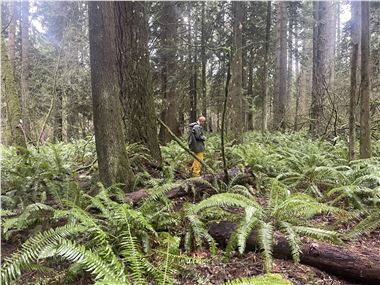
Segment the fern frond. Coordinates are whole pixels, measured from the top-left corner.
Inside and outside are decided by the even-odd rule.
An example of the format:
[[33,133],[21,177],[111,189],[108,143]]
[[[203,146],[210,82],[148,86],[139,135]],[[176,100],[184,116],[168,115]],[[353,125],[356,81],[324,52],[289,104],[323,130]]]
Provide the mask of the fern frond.
[[243,254],[245,250],[246,242],[247,239],[253,228],[254,228],[258,221],[258,219],[254,217],[256,210],[255,208],[250,207],[245,209],[246,214],[245,215],[245,219],[241,222],[236,231],[237,239],[237,244],[239,251],[240,254]]
[[259,243],[260,247],[262,250],[262,254],[264,258],[264,263],[265,271],[267,272],[271,272],[272,268],[272,264],[273,256],[272,258],[273,240],[273,227],[272,223],[260,222],[258,231]]
[[65,225],[65,226],[53,229],[40,233],[33,237],[29,239],[22,245],[21,249],[16,252],[9,257],[5,259],[5,263],[2,265],[1,272],[1,284],[9,284],[10,281],[15,279],[20,276],[22,271],[27,268],[33,263],[37,260],[41,252],[47,247],[68,236],[74,235],[85,231],[86,227],[79,225]]
[[277,274],[264,274],[266,275],[244,278],[237,279],[225,282],[223,285],[292,285],[293,283],[289,281],[284,279],[281,275]]
[[285,234],[285,237],[287,240],[291,249],[291,251],[292,257],[295,263],[299,263],[300,259],[300,255],[301,251],[300,247],[301,241],[299,237],[295,231],[293,230],[292,225],[286,222],[280,222],[280,226],[282,230]]
[[102,282],[109,282],[106,284],[129,284],[127,280],[124,275],[123,268],[119,260],[114,255],[111,260],[112,261],[106,260],[108,261],[103,260],[100,256],[94,253],[90,249],[86,249],[83,245],[79,245],[69,240],[61,240],[57,248],[57,254],[72,262],[76,263],[76,262],[84,264],[88,271],[95,275],[96,280],[102,279]]
[[137,246],[137,242],[135,237],[133,237],[131,232],[130,225],[126,219],[125,223],[127,227],[125,232],[122,233],[121,238],[121,242],[120,244],[122,249],[121,253],[130,266],[132,279],[138,284],[148,284],[144,275],[145,270],[144,265],[144,258],[140,252]]
[[378,208],[374,208],[367,217],[354,227],[354,228],[348,235],[349,239],[350,238],[356,237],[364,233],[369,232],[378,228],[380,228],[380,211]]
[[312,237],[321,240],[329,240],[338,243],[342,243],[341,238],[340,240],[339,235],[337,232],[313,227],[301,226],[293,226],[292,228],[296,233]]
[[204,200],[197,204],[192,207],[193,212],[196,213],[206,208],[215,207],[241,207],[239,208],[253,207],[260,210],[261,206],[255,201],[249,199],[244,196],[239,194],[229,193],[220,193],[222,194],[217,194],[212,196],[205,200]]

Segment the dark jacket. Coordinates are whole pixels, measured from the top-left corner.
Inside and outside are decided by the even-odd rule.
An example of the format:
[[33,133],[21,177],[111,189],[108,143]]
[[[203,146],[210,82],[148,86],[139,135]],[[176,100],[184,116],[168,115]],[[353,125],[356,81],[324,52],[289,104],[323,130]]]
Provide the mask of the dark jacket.
[[196,122],[189,124],[189,138],[188,143],[190,150],[194,152],[195,153],[203,152],[205,151],[205,147],[204,142],[206,138],[203,134],[203,127],[199,124]]

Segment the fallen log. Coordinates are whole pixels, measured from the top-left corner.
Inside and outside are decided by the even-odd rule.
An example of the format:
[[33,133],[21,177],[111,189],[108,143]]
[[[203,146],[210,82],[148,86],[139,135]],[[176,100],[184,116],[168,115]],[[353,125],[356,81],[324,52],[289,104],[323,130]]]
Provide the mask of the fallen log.
[[[338,246],[322,242],[312,241],[314,242],[304,242],[301,247],[300,263],[318,268],[332,274],[348,280],[355,280],[367,285],[372,284],[380,285],[380,255],[369,251],[354,251],[346,249],[342,246]],[[233,223],[224,221],[217,223],[211,223],[209,227],[209,233],[222,247],[226,246],[228,240],[237,226]],[[273,244],[273,256],[276,258],[287,259],[291,259],[291,251],[287,241],[283,236],[276,236],[276,240]],[[258,242],[257,238],[257,234],[253,231],[247,239],[247,250],[257,249]]]
[[[171,199],[188,195],[193,193],[188,191],[190,185],[194,185],[197,194],[201,194],[207,189],[211,189],[208,187],[198,179],[187,179],[182,181],[184,182],[181,185],[173,187],[170,191],[165,194],[170,199]],[[138,203],[149,196],[150,194],[149,190],[145,189],[141,189],[134,192],[128,193],[126,195],[127,199],[134,204]],[[254,184],[254,175],[249,172],[242,174],[237,178],[236,183],[243,184],[250,184],[250,185]],[[210,183],[216,180],[224,180],[224,172],[216,175],[208,174],[202,177],[202,180],[206,181]],[[230,177],[237,176],[239,171],[233,167],[229,172]]]

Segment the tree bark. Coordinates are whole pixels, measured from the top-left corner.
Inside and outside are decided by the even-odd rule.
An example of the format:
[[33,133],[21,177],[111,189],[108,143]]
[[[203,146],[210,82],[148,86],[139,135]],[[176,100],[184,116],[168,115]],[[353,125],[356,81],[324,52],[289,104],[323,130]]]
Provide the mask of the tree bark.
[[[202,68],[201,73],[202,103],[202,115],[205,116],[207,121],[211,121],[207,118],[207,95],[206,74],[206,68],[207,64],[206,51],[206,33],[205,12],[205,2],[202,2],[201,27],[201,60]],[[204,129],[207,130],[208,126],[207,122]]]
[[[377,253],[365,251],[360,252],[356,251],[351,251],[343,247],[321,242],[314,241],[312,242],[304,242],[301,247],[300,263],[312,266],[349,280],[355,280],[367,284],[380,284],[380,255]],[[223,221],[218,223],[211,223],[209,227],[209,234],[222,246],[226,246],[228,240],[237,226],[231,222]],[[273,247],[273,254],[275,258],[291,259],[291,250],[285,237],[277,235]],[[257,237],[257,232],[252,232],[247,239],[247,250],[256,249],[259,243]]]
[[357,76],[359,53],[360,31],[360,21],[361,23],[360,14],[360,10],[361,6],[360,2],[352,1],[351,4],[352,17],[351,36],[352,53],[351,58],[351,87],[350,92],[349,115],[349,155],[348,160],[355,160],[355,153],[356,131],[356,120],[355,116],[356,112],[357,92]]
[[[191,9],[194,2],[188,2],[187,6],[188,14],[188,25],[187,29],[188,35],[187,34],[188,46],[188,62],[189,76],[190,74],[189,81],[189,85],[190,107],[190,115],[189,119],[190,119],[189,123],[195,122],[197,119],[197,110],[198,106],[197,101],[197,66],[196,68],[197,60],[197,53],[195,49],[194,54],[192,50],[193,40],[191,24],[191,17],[192,19]],[[196,28],[194,33],[196,36]],[[193,38],[196,39],[196,37]]]
[[269,91],[268,82],[268,66],[269,50],[270,40],[271,18],[271,1],[268,1],[267,4],[266,24],[265,47],[264,55],[263,72],[264,79],[263,83],[263,87],[262,94],[263,94],[261,110],[262,112],[261,131],[264,132],[267,130],[267,107],[268,89]]
[[15,42],[16,34],[17,14],[17,1],[13,1],[10,3],[11,7],[10,9],[11,13],[11,19],[9,28],[8,49],[8,56],[12,72],[15,76],[15,57],[16,59],[15,52]]
[[23,127],[27,135],[30,131],[30,123],[28,107],[29,97],[29,53],[29,44],[30,46],[29,39],[29,1],[23,1],[21,4],[21,42],[22,48],[21,71],[21,101],[22,113]]
[[311,121],[310,126],[310,133],[314,136],[322,135],[325,130],[327,125],[325,100],[327,96],[332,90],[332,77],[334,70],[333,58],[334,54],[335,28],[334,13],[335,15],[334,3],[331,1],[318,1],[313,2],[314,10],[314,20],[315,22],[313,30],[313,78],[312,99],[310,117]]
[[90,49],[91,77],[93,105],[94,126],[96,146],[99,168],[100,180],[107,186],[111,185],[118,182],[125,183],[127,189],[131,189],[133,184],[134,177],[130,165],[124,142],[122,116],[122,111],[119,97],[120,89],[116,70],[115,23],[114,2],[94,2],[90,1],[88,4],[89,8],[89,27]]
[[293,45],[294,43],[293,38],[294,30],[295,16],[293,12],[292,14],[293,7],[291,6],[295,3],[290,2],[288,5],[289,12],[288,23],[288,52],[287,73],[287,79],[286,84],[287,82],[286,93],[286,112],[285,123],[290,121],[290,112],[292,97],[293,75],[293,49],[294,51]]
[[[18,146],[26,147],[26,143],[21,127],[20,121],[22,117],[21,109],[21,105],[17,91],[16,84],[12,70],[12,68],[6,52],[1,52],[1,78],[2,76],[1,93],[4,95],[6,104],[6,112],[7,118],[9,139],[6,141],[9,141],[11,145]],[[5,45],[3,38],[1,38],[1,50],[4,51],[6,50]]]
[[124,2],[120,1],[115,3],[117,63],[120,88],[120,94],[124,110],[124,119],[127,137],[127,141],[131,143],[142,143],[149,151],[152,158],[161,163],[162,159],[158,140],[156,118],[153,94],[153,87],[150,69],[148,45],[148,27],[145,2]]
[[[176,82],[176,68],[177,70],[176,62],[177,40],[177,21],[176,6],[175,2],[166,1],[161,2],[162,8],[160,19],[161,30],[160,37],[160,45],[161,89],[163,104],[163,109],[161,114],[161,118],[178,137],[180,134],[179,125],[176,117],[177,111]],[[160,141],[164,144],[168,143],[172,138],[165,128],[161,126],[159,135]]]
[[369,18],[369,1],[362,1],[361,4],[361,93],[360,91],[361,96],[360,127],[360,158],[367,158],[371,157],[371,148],[370,125],[370,112],[369,108],[370,94],[370,66],[369,62],[370,50],[369,41],[370,43]]
[[277,57],[276,64],[277,62],[276,71],[276,81],[277,79],[274,101],[274,129],[279,130],[284,130],[286,125],[285,123],[286,109],[287,82],[287,16],[287,2],[278,2],[278,18],[277,22],[278,28],[277,27],[278,35],[278,43],[276,53]]
[[233,24],[232,41],[232,49],[231,72],[231,83],[229,92],[231,100],[232,110],[232,130],[235,138],[239,141],[241,135],[244,130],[244,124],[245,110],[243,110],[242,85],[242,33],[243,25],[242,2],[240,1],[233,1],[232,4]]

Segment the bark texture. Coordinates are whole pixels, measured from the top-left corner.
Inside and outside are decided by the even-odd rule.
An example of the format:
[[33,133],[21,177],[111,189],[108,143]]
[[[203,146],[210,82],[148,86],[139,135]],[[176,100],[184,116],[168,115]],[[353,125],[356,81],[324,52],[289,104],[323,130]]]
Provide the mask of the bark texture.
[[21,108],[21,103],[17,92],[15,79],[13,74],[11,65],[6,52],[3,52],[6,50],[4,41],[5,40],[1,39],[1,75],[2,79],[1,88],[1,92],[5,99],[7,120],[8,126],[7,126],[9,138],[6,139],[11,145],[18,146],[26,147],[26,143],[21,127],[20,121],[22,117]]
[[133,174],[129,162],[124,142],[122,118],[122,111],[119,96],[120,90],[116,71],[115,27],[114,2],[95,2],[89,1],[89,26],[90,48],[91,77],[95,136],[100,178],[103,183],[108,186],[117,182],[125,183],[128,190],[133,184]]
[[370,49],[369,42],[370,44],[369,17],[369,1],[362,1],[361,4],[361,84],[360,121],[360,158],[367,158],[371,157],[371,145],[370,122],[370,81],[370,65],[369,61],[370,57]]
[[21,71],[21,101],[22,113],[23,125],[25,130],[28,135],[30,131],[29,113],[28,109],[29,103],[28,105],[29,99],[29,45],[30,47],[29,38],[29,1],[23,1],[21,4],[21,42],[22,48]]
[[[161,114],[161,118],[166,125],[178,136],[180,135],[179,125],[176,117],[177,111],[176,82],[176,69],[177,67],[176,62],[177,40],[177,21],[176,6],[175,2],[167,1],[161,2],[162,10],[160,20],[161,29],[160,34],[160,66],[161,70],[160,74],[161,86],[161,91],[163,103],[163,110]],[[171,140],[171,136],[164,127],[161,127],[159,136],[162,143],[165,144]]]
[[[321,242],[312,241],[314,242],[304,242],[301,247],[300,263],[312,266],[349,280],[355,280],[367,284],[380,284],[380,256],[378,253],[363,251],[363,252],[348,250],[343,247]],[[209,232],[214,239],[222,246],[226,245],[229,238],[237,226],[230,222],[224,221],[219,223],[211,223],[209,227]],[[291,259],[291,251],[287,241],[284,236],[277,236],[276,240],[273,244],[273,254],[275,258]],[[257,232],[252,232],[247,239],[247,249],[256,249],[259,243]]]
[[313,2],[314,10],[313,48],[313,79],[312,98],[310,118],[311,118],[310,133],[314,136],[322,135],[326,132],[328,121],[326,117],[328,115],[326,111],[326,98],[332,93],[332,80],[334,65],[334,56],[335,30],[335,10],[334,2],[330,1],[318,1]]
[[146,2],[125,2],[119,1],[115,3],[117,63],[120,88],[120,96],[123,104],[124,112],[124,120],[127,133],[127,141],[131,143],[142,143],[149,151],[152,158],[161,163],[161,154],[158,139],[155,109],[152,81],[150,70],[148,44],[148,25],[146,13]]
[[273,118],[274,122],[274,129],[279,130],[284,130],[286,121],[285,120],[286,110],[287,82],[287,2],[278,2],[277,37],[276,62],[276,79],[277,83],[275,84],[276,88],[274,92],[275,93],[273,105],[274,107],[274,113]]

